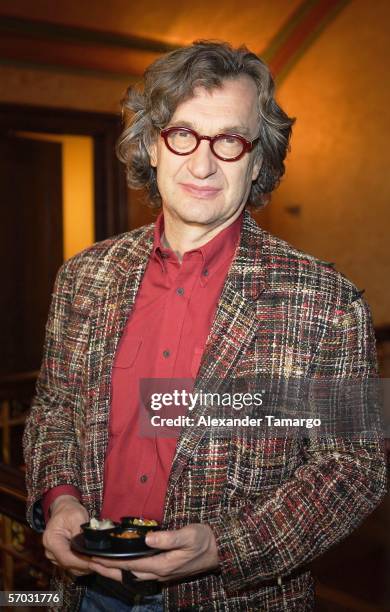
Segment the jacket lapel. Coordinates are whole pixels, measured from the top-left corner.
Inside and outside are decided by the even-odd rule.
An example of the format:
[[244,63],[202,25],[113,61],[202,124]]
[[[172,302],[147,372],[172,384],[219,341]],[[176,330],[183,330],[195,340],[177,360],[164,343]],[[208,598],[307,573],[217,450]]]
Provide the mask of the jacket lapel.
[[134,305],[135,299],[146,268],[153,243],[153,227],[149,226],[142,231],[137,239],[126,239],[115,246],[106,271],[106,278],[111,280],[96,293],[89,311],[90,331],[85,370],[85,390],[83,394],[87,402],[86,413],[84,452],[89,460],[85,463],[87,472],[84,476],[85,489],[84,493],[96,512],[100,512],[100,506],[102,501],[105,453],[108,440],[108,427],[111,398],[111,374],[115,353],[129,315]]

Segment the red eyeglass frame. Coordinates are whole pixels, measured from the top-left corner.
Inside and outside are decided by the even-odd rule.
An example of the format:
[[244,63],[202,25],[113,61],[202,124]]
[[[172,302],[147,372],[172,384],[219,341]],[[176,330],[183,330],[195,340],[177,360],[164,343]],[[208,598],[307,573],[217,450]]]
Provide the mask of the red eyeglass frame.
[[[252,151],[254,146],[260,138],[258,137],[252,141],[249,141],[241,135],[233,133],[228,134],[222,133],[216,135],[212,137],[199,135],[196,131],[190,128],[177,126],[171,126],[161,130],[160,134],[164,141],[167,148],[173,153],[177,155],[183,156],[192,154],[198,147],[202,139],[209,141],[211,150],[215,157],[223,161],[231,162],[240,160],[247,152]],[[213,146],[215,141],[224,137],[234,137],[241,141],[244,147],[241,153],[237,156],[233,158],[224,158],[216,153]],[[193,135],[197,140],[195,147],[190,151],[182,153],[175,150],[169,145],[168,138],[170,133],[178,130],[187,132]]]

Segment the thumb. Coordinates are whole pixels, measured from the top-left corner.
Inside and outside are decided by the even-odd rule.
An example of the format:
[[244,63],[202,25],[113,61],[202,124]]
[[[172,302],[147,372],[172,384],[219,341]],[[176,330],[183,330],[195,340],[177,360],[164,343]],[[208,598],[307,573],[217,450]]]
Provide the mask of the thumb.
[[178,531],[152,531],[146,534],[145,541],[147,545],[153,548],[157,548],[163,550],[169,550],[181,547],[182,546],[180,535]]

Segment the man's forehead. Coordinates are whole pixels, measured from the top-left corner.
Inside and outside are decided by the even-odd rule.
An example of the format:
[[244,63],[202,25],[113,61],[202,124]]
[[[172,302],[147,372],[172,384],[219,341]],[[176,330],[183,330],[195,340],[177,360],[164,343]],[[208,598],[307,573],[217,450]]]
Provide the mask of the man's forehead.
[[239,74],[239,75],[223,78],[221,78],[218,85],[212,85],[208,87],[200,85],[193,88],[193,95],[195,96],[199,94],[199,92],[203,92],[209,95],[220,92],[222,90],[228,90],[240,88],[240,89],[244,88],[248,90],[252,90],[255,95],[257,94],[257,88],[255,80],[247,74]]
[[233,79],[222,80],[221,86],[210,89],[203,87],[195,87],[192,96],[180,103],[177,107],[169,123],[170,126],[179,125],[197,130],[210,121],[214,124],[218,124],[219,131],[228,132],[238,132],[244,135],[251,135],[252,129],[258,122],[257,88],[253,80],[249,77],[244,76]]
[[220,104],[226,103],[228,105],[234,100],[240,102],[240,109],[246,101],[250,107],[258,97],[257,87],[254,80],[250,77],[246,75],[242,75],[234,78],[223,79],[219,86],[208,87],[200,86],[195,87],[191,95],[178,105],[177,109],[181,106],[189,103],[198,102],[208,105],[215,103]]

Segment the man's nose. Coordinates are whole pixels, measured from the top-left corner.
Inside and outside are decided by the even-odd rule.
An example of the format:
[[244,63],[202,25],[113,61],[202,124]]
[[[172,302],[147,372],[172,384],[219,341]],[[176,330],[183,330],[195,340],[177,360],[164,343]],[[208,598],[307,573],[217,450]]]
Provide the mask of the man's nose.
[[193,176],[199,178],[206,178],[217,171],[217,160],[211,150],[209,141],[205,140],[202,140],[196,150],[189,156],[188,167]]

